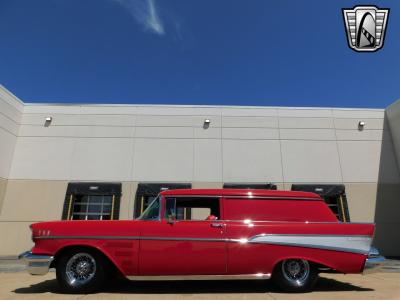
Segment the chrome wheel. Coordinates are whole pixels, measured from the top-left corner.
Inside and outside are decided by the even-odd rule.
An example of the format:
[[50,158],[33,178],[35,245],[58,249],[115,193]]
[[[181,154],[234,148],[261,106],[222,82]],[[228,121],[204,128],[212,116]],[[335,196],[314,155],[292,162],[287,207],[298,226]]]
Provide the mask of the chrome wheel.
[[70,258],[67,262],[65,272],[67,280],[70,286],[77,287],[85,284],[89,282],[94,276],[96,272],[96,262],[94,258],[90,254],[86,253],[77,253]]
[[302,286],[307,280],[310,273],[310,266],[308,262],[309,261],[298,259],[289,259],[291,260],[287,260],[283,261],[282,266],[282,272],[285,279],[294,284],[298,286]]

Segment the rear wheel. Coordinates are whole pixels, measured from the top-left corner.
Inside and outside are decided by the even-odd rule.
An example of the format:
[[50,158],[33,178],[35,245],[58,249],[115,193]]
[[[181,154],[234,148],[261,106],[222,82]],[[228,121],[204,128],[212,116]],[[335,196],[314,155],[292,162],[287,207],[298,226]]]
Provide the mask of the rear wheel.
[[62,290],[69,293],[86,293],[93,292],[99,289],[105,280],[105,263],[103,258],[97,252],[92,251],[86,250],[73,250],[66,253],[58,259],[56,267],[56,274],[57,280]]
[[311,291],[316,282],[318,274],[317,270],[313,264],[306,260],[300,259],[288,259],[279,263],[276,267],[273,274],[272,278],[276,286],[281,290],[287,292],[304,292]]

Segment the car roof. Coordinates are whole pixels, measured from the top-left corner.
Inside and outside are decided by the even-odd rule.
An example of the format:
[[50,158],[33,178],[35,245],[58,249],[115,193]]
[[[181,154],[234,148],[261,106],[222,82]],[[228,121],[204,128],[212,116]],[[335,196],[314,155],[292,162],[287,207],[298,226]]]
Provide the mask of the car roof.
[[179,195],[180,196],[232,196],[257,197],[267,197],[290,198],[300,199],[304,198],[309,199],[322,200],[320,196],[314,193],[309,192],[293,191],[270,190],[256,189],[176,189],[174,190],[166,190],[160,193],[165,196]]

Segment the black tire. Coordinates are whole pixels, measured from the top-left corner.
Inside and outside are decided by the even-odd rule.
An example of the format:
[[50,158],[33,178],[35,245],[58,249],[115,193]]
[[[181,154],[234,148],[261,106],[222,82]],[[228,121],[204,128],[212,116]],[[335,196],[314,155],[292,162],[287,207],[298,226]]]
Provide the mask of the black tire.
[[278,289],[285,292],[289,292],[293,293],[298,292],[308,292],[312,290],[317,280],[318,276],[317,268],[310,262],[306,260],[296,259],[289,259],[281,262],[275,267],[272,277],[273,282]]
[[62,291],[66,293],[91,293],[99,290],[106,278],[106,271],[105,269],[106,263],[103,257],[95,251],[87,249],[73,249],[61,255],[61,257],[57,258],[56,267],[56,275],[57,281]]

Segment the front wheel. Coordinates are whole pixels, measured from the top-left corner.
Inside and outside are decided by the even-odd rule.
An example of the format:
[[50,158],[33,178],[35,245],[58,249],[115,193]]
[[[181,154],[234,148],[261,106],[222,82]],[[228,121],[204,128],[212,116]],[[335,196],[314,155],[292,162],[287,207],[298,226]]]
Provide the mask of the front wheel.
[[96,291],[100,288],[105,279],[104,261],[100,255],[94,252],[85,250],[80,251],[78,250],[68,252],[58,259],[56,267],[56,278],[62,290],[68,293],[87,293]]
[[313,264],[306,260],[300,259],[288,259],[279,263],[276,267],[273,274],[272,279],[275,285],[281,290],[287,292],[306,292],[311,291],[316,282],[318,274],[317,270]]

